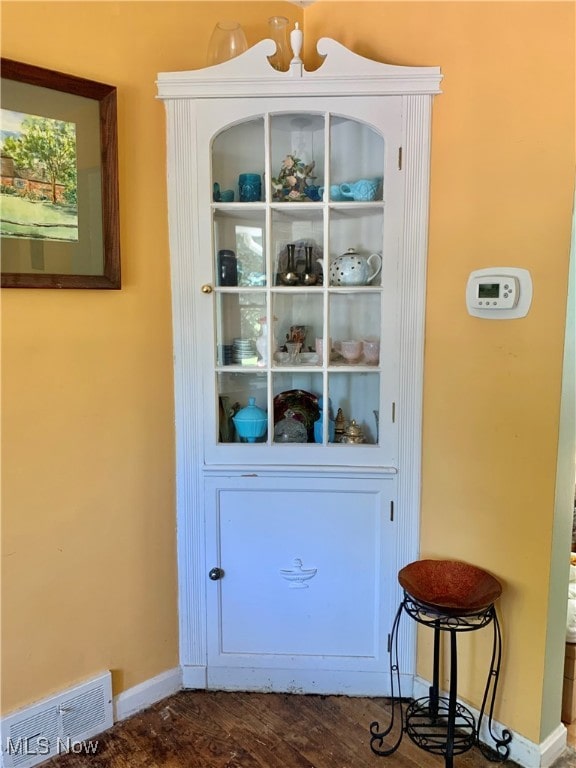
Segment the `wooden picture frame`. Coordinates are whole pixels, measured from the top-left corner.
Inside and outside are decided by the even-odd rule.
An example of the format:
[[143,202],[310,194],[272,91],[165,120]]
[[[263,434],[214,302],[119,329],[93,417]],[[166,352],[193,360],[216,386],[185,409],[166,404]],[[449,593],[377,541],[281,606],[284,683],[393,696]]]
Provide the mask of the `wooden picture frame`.
[[117,144],[117,110],[116,87],[8,59],[1,58],[2,102],[2,177],[0,215],[0,229],[2,252],[1,287],[120,289],[121,283]]

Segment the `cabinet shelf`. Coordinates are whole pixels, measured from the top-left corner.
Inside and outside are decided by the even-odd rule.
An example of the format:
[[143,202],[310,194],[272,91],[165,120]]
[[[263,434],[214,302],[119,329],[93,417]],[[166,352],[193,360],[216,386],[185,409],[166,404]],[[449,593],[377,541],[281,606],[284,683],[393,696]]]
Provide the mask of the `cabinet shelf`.
[[[215,371],[218,373],[250,374],[256,372],[261,373],[276,372],[284,374],[296,374],[304,372],[319,372],[325,368],[319,364],[306,363],[294,365],[283,365],[279,364],[271,366],[261,367],[256,364],[243,366],[233,364],[229,365],[216,366]],[[343,373],[351,375],[356,374],[373,374],[378,373],[382,370],[377,366],[362,364],[346,364],[348,365],[334,366],[334,365],[326,367],[327,373]]]
[[317,211],[323,207],[324,205],[323,201],[294,201],[296,202],[286,201],[282,202],[274,201],[269,204],[271,209],[283,212],[284,213],[297,216],[299,211],[305,211],[312,210]]
[[266,203],[262,202],[211,202],[211,209],[214,211],[220,211],[224,212],[228,215],[231,215],[256,211],[263,211],[267,208]]
[[338,286],[328,285],[326,288],[328,293],[336,295],[355,294],[377,294],[382,292],[382,287],[378,285],[348,286]]
[[247,286],[214,286],[215,292],[225,294],[248,294],[254,292],[264,292],[268,290],[273,294],[294,295],[308,294],[309,293],[314,294],[323,289],[332,294],[372,294],[382,292],[382,286],[376,286],[367,285],[359,286],[338,286],[319,284],[312,286],[296,285],[292,286],[274,285],[269,287],[261,285]]

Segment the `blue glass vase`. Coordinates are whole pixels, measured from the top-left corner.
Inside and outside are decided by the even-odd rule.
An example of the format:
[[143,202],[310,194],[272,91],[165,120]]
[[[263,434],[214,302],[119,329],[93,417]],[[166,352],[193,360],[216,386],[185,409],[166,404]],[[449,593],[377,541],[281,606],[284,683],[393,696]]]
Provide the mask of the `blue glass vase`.
[[[320,415],[318,419],[314,423],[314,439],[316,443],[322,443],[323,439],[323,432],[324,406],[323,397],[318,397],[318,404]],[[332,416],[332,407],[330,399],[328,401],[328,442],[334,442],[335,438],[335,422]]]

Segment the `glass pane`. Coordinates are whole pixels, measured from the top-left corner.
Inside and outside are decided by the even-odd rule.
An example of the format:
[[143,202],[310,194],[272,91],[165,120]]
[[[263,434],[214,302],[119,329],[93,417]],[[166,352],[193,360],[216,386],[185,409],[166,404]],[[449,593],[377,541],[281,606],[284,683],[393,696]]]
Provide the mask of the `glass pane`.
[[351,291],[344,293],[334,293],[330,295],[329,309],[329,335],[332,352],[332,365],[375,365],[379,357],[380,325],[380,292]]
[[259,355],[257,341],[261,333],[261,320],[266,314],[266,298],[264,292],[246,291],[225,292],[221,291],[216,294],[216,360],[218,365],[233,365],[245,368],[258,366],[263,356]]
[[286,418],[294,418],[306,427],[306,439],[296,434],[293,442],[314,442],[314,423],[319,417],[318,399],[322,394],[322,388],[323,378],[321,373],[310,370],[301,369],[274,373],[273,380],[275,443],[290,442],[287,438],[294,430],[290,429],[290,425],[279,424]]
[[222,286],[266,286],[266,274],[265,251],[266,247],[264,211],[237,207],[233,210],[215,209],[214,214],[214,226],[215,284]]
[[[267,413],[267,394],[266,375],[262,373],[226,372],[219,372],[217,376],[217,381],[219,442],[234,442],[259,443],[266,442],[267,434],[267,424],[263,423],[263,412]],[[253,413],[250,411],[240,412],[250,405],[250,398],[254,398],[254,404],[258,410]],[[236,415],[240,424],[233,422]]]
[[269,199],[275,202],[316,202],[320,200],[319,188],[324,186],[324,115],[286,113],[274,115],[271,119],[271,186]]
[[250,173],[257,174],[262,180],[264,172],[264,119],[260,118],[245,121],[226,128],[215,137],[212,144],[212,186],[210,190],[211,198],[214,202],[232,202],[224,192],[234,194],[233,201],[240,202],[239,178],[240,174]]
[[331,155],[330,160],[330,201],[355,201],[362,202],[382,200],[384,157],[384,141],[382,135],[366,124],[338,116],[332,116],[330,126]]
[[[357,440],[362,443],[373,444],[377,442],[380,383],[380,377],[379,373],[353,372],[340,373],[334,372],[329,374],[328,385],[329,396],[334,411],[338,414],[338,409],[342,409],[342,414],[345,421],[345,429],[353,435],[358,435]],[[350,426],[352,421],[356,422],[351,431]],[[346,444],[354,445],[352,441]],[[337,435],[337,440],[341,437]]]
[[[304,276],[308,274],[315,276],[314,286],[319,287],[322,283],[322,267],[319,261],[323,256],[323,214],[321,208],[302,208],[298,206],[287,206],[272,211],[271,252],[276,285],[302,285],[311,286]],[[291,249],[293,253],[292,264],[290,256]],[[309,264],[307,268],[307,252],[309,256]]]
[[[376,286],[381,284],[381,257],[383,250],[383,210],[381,205],[372,208],[364,207],[330,209],[330,265],[328,282],[332,285],[371,285]],[[359,277],[356,260],[347,260],[345,255],[350,247],[354,249],[362,260],[361,271],[363,278]],[[378,255],[368,261],[373,253]],[[343,268],[338,268],[337,261]]]
[[320,365],[319,359],[316,353],[316,338],[321,337],[323,330],[323,308],[322,295],[291,291],[273,294],[273,315],[275,319],[275,331],[278,348],[274,360],[276,366]]

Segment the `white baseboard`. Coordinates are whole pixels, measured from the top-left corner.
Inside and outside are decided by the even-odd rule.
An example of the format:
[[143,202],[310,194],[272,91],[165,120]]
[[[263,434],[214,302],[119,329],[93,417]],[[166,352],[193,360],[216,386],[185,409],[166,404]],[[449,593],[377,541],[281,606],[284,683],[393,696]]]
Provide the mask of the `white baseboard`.
[[207,668],[205,665],[201,666],[183,665],[182,670],[182,687],[185,689],[190,689],[194,690],[199,689],[203,690],[207,688]]
[[[565,750],[567,733],[565,726],[561,723],[542,743],[534,743],[493,719],[492,724],[492,731],[498,735],[505,729],[509,730],[512,734],[512,740],[509,745],[510,749],[509,759],[517,763],[524,768],[549,768],[553,763]],[[428,696],[431,683],[419,677],[414,677],[413,696],[416,699]],[[481,741],[491,747],[492,741],[488,733],[488,719],[485,714],[480,735]],[[477,720],[479,711],[466,702],[461,702],[470,710]],[[445,692],[441,694],[448,696]]]
[[565,750],[567,746],[567,729],[561,722],[553,733],[548,736],[539,746],[541,756],[541,760],[540,764],[541,768],[549,768]]
[[[272,670],[260,667],[238,667],[212,666],[208,672],[207,687],[215,690],[298,694],[307,693],[329,695],[360,696],[374,697],[390,695],[390,672],[351,672],[347,670],[289,669],[276,668]],[[408,675],[401,675],[402,691],[410,692],[412,677]]]
[[160,674],[115,696],[113,701],[114,707],[114,721],[120,721],[150,706],[160,700],[174,694],[182,689],[182,670],[178,667]]

